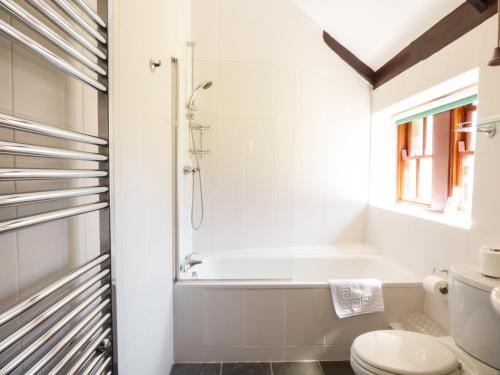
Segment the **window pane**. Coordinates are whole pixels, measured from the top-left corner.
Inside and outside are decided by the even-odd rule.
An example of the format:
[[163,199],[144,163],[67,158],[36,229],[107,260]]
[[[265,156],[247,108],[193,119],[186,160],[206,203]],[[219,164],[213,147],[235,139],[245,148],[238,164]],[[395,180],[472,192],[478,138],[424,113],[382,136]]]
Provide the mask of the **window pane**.
[[426,203],[430,203],[432,198],[432,158],[420,159],[419,178],[418,184],[419,186],[419,193],[418,200]]
[[461,205],[465,211],[470,211],[472,202],[473,183],[474,165],[474,155],[468,155],[463,157],[462,162],[462,175],[461,198]]
[[411,144],[410,156],[417,156],[422,155],[423,147],[423,118],[418,120],[412,121],[411,128]]
[[405,200],[416,200],[416,188],[417,184],[416,177],[416,160],[407,160],[405,163],[404,175],[403,198]]
[[432,155],[433,149],[433,116],[430,116],[426,118],[426,134],[425,149],[424,151],[425,155]]

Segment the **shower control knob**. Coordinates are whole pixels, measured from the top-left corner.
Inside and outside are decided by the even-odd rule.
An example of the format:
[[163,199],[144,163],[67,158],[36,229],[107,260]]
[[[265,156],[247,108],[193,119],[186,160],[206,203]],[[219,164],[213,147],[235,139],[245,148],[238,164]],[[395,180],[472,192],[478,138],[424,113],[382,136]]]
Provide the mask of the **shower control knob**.
[[193,174],[199,172],[199,168],[197,168],[189,166],[185,166],[183,169],[183,171],[184,175]]

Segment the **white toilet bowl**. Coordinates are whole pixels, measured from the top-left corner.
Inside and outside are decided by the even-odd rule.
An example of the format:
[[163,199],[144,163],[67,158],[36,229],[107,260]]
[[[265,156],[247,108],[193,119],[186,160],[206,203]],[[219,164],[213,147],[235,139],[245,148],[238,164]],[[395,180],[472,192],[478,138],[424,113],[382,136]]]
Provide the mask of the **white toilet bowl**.
[[496,289],[500,280],[486,277],[479,273],[477,267],[465,265],[452,265],[450,270],[449,289],[449,302],[451,337],[438,338],[414,332],[393,330],[369,332],[356,338],[351,348],[351,365],[357,375],[500,375],[500,316],[494,308],[496,300]]
[[440,342],[436,338],[418,333],[405,331],[390,330],[386,331],[376,331],[367,333],[356,338],[351,349],[351,363],[356,375],[390,375],[394,374],[403,375],[456,375],[460,374],[461,365],[456,357]]
[[463,375],[499,375],[500,371],[488,366],[461,350],[450,337],[442,338],[437,338],[413,332],[393,330],[389,331],[375,331],[359,336],[354,342],[351,349],[351,365],[356,375]]

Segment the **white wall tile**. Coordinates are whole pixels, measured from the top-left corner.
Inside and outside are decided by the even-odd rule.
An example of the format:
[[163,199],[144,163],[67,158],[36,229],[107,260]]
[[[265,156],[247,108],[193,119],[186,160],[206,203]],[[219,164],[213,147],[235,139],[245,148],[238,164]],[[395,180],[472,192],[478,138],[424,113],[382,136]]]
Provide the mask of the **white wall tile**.
[[324,356],[323,354],[322,360],[329,361],[345,361],[349,360],[350,356],[350,350],[351,346],[350,344],[348,345],[329,345],[325,346]]
[[245,302],[245,294],[237,290],[208,290],[205,292],[204,313],[204,331],[205,333],[204,344],[214,346],[241,346],[245,344],[245,313],[246,309]]
[[278,362],[286,360],[286,349],[283,347],[276,347],[262,346],[260,347],[246,347],[244,361],[249,362]]
[[[192,39],[196,42],[195,81],[210,79],[214,81],[214,87],[198,95],[197,102],[199,109],[197,116],[201,121],[210,121],[213,127],[207,134],[205,145],[212,153],[203,164],[205,195],[205,223],[201,230],[193,233],[195,251],[225,250],[333,243],[362,240],[364,216],[367,197],[370,90],[367,84],[328,49],[321,39],[321,30],[292,1],[255,2],[210,0],[192,2]],[[182,190],[188,192],[191,188],[191,181],[185,178]],[[190,201],[182,209],[190,211]],[[359,148],[349,147],[355,141]]]
[[289,289],[286,293],[286,342],[287,346],[294,345],[323,345],[325,335],[328,331],[327,327],[326,304],[326,297],[329,291],[325,289]]
[[476,156],[474,178],[473,217],[473,221],[471,230],[470,243],[467,259],[468,263],[478,264],[479,254],[479,248],[484,245],[493,246],[498,246],[500,243],[500,225],[496,219],[500,208],[500,199],[497,198],[500,187],[500,153],[495,156],[489,156],[492,154],[480,154]]
[[286,294],[284,290],[267,291],[265,290],[251,290],[246,292],[246,346],[283,346],[285,343],[285,300]]
[[18,282],[18,272],[17,239],[16,233],[9,233],[0,236],[0,255],[1,259],[0,266],[0,284],[2,287],[0,290],[0,311],[2,311],[9,307],[17,301],[19,297],[18,294],[19,287]]
[[41,285],[46,285],[60,277],[68,270],[67,264],[69,255],[66,236],[67,232],[67,226],[65,220],[60,220],[39,225],[18,231],[19,273],[20,271],[20,285],[22,297],[27,297],[39,289]]
[[318,361],[323,359],[325,354],[324,347],[323,345],[305,345],[301,346],[286,346],[286,361],[303,361],[318,360]]
[[180,290],[174,287],[174,319],[176,323],[174,326],[174,339],[175,351],[179,348],[189,346],[203,345],[204,341],[204,324],[205,320],[204,315],[204,290],[194,290],[188,289],[184,290]]

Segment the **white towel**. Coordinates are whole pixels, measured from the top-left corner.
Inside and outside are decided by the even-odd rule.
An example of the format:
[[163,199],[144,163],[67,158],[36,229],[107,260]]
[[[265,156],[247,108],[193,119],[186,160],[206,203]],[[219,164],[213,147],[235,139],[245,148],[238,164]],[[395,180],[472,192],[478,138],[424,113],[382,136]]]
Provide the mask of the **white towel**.
[[333,302],[336,314],[339,318],[343,318],[351,316],[376,312],[384,312],[384,304],[382,292],[382,285],[379,279],[334,279],[327,281],[330,285]]

